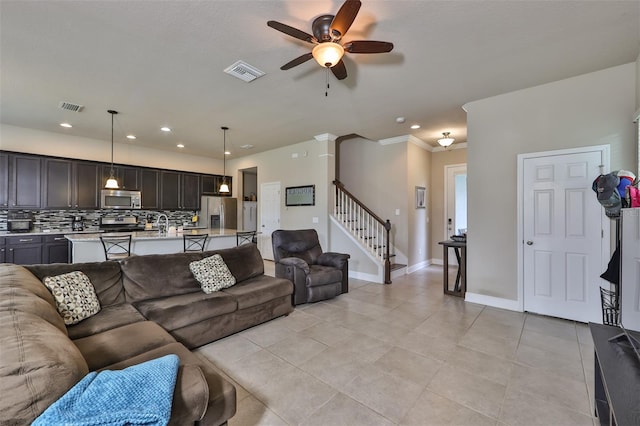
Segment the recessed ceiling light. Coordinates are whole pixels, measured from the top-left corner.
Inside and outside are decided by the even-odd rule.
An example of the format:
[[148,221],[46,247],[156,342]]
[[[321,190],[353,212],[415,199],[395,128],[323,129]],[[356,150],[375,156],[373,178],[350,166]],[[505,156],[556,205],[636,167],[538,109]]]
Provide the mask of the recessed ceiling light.
[[161,127],[160,130],[166,132],[170,132],[171,130],[171,128],[167,127]]
[[136,139],[136,136],[132,134],[130,134],[126,136],[127,139],[134,140]]
[[406,121],[405,117],[397,117],[395,120],[396,122],[400,124],[405,122]]
[[184,144],[181,143],[176,145],[178,148],[183,148],[185,147]]
[[64,122],[59,124],[61,125],[59,126],[67,128],[72,128],[72,125],[70,123]]
[[240,148],[245,149],[252,149],[254,146],[250,144],[248,144],[240,146]]
[[413,124],[415,125],[411,125],[411,129],[419,129],[421,126],[417,124]]
[[229,151],[225,151],[224,153],[225,155],[229,155],[232,153]]

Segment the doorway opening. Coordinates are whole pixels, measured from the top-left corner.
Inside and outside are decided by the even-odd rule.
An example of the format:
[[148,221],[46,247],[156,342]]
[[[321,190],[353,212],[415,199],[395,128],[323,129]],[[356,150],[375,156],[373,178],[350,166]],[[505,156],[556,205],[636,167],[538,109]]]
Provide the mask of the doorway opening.
[[[445,185],[444,236],[445,241],[453,235],[459,235],[467,233],[467,164],[445,165]],[[455,259],[450,260],[455,262]]]

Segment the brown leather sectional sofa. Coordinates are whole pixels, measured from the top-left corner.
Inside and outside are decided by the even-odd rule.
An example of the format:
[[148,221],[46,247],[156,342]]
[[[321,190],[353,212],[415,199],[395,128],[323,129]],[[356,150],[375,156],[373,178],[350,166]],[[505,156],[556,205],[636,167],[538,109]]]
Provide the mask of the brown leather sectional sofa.
[[[0,263],[0,406],[0,425],[28,424],[90,371],[120,369],[168,354],[177,354],[181,360],[172,406],[171,424],[221,425],[233,416],[236,408],[235,388],[219,374],[211,363],[193,354],[189,350],[293,311],[292,300],[293,286],[290,281],[264,275],[263,261],[255,245],[249,244],[234,248],[200,253],[134,256],[118,262],[112,261],[78,264],[61,264],[20,266]],[[75,325],[66,327],[56,309],[54,299],[41,280],[47,277],[78,270],[86,273],[95,289],[102,308],[99,313]],[[237,282],[234,286],[211,294],[204,293],[189,270],[189,263],[216,253],[221,255]]]

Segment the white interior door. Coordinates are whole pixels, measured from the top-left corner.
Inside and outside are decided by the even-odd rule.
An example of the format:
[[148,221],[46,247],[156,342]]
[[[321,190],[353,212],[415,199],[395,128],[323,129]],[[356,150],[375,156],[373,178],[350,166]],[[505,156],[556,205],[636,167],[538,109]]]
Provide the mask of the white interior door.
[[[445,189],[444,230],[444,239],[447,240],[453,235],[459,235],[458,229],[467,229],[467,164],[445,165]],[[449,256],[449,264],[457,264],[455,256]]]
[[260,233],[258,237],[258,247],[264,259],[273,260],[273,252],[271,240],[271,234],[280,227],[281,187],[280,182],[261,183],[259,196],[260,208]]
[[599,165],[603,164],[603,153],[599,151],[584,152],[526,158],[523,162],[523,206],[523,252],[524,307],[526,311],[585,322],[601,320],[599,288],[602,281],[599,277],[603,264],[602,257],[604,214],[591,188],[592,182],[599,173]]

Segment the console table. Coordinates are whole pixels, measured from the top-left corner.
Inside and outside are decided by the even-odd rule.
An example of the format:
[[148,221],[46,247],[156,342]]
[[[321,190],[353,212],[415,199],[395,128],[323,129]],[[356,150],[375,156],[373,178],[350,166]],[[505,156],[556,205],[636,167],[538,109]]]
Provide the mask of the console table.
[[[447,294],[460,297],[464,297],[466,290],[466,241],[459,241],[448,240],[437,243],[443,246],[443,281],[444,293]],[[453,290],[449,289],[449,281],[448,270],[449,266],[448,257],[449,248],[453,248],[458,264],[458,266],[455,283]]]
[[[621,333],[621,328],[591,323],[589,325],[594,342],[595,356],[595,393],[594,397],[597,416],[601,425],[616,425],[620,426],[635,425],[640,425],[640,360],[636,357],[631,348],[627,348],[622,344],[608,341],[610,338]],[[629,332],[639,338],[640,333]]]

